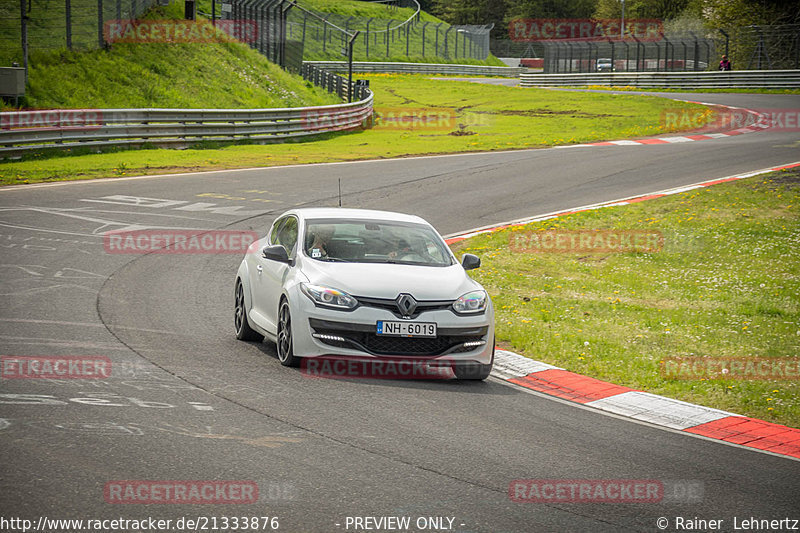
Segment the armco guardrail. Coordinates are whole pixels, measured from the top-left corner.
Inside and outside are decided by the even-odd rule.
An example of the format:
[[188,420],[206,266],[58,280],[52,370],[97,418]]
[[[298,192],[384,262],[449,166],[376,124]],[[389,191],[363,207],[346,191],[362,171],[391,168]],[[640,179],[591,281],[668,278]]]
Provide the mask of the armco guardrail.
[[[523,67],[503,67],[495,66],[425,63],[383,62],[357,62],[353,61],[353,72],[362,73],[391,73],[463,75],[468,76],[489,76],[518,77],[530,69]],[[340,72],[347,70],[347,62],[329,61],[308,61],[303,64],[310,64],[328,70]]]
[[800,70],[773,70],[769,71],[729,71],[721,72],[715,71],[693,72],[624,72],[600,73],[544,74],[524,73],[520,75],[520,85],[524,87],[601,85],[606,86],[629,86],[645,88],[677,88],[686,89],[709,88],[772,88],[776,89],[789,88],[800,88]]
[[89,147],[134,146],[149,144],[158,146],[181,147],[204,141],[246,141],[267,142],[357,128],[368,125],[373,113],[373,95],[368,91],[365,98],[353,103],[297,108],[236,110],[232,109],[116,109],[23,111],[0,113],[0,157],[12,157],[42,149],[69,149]]

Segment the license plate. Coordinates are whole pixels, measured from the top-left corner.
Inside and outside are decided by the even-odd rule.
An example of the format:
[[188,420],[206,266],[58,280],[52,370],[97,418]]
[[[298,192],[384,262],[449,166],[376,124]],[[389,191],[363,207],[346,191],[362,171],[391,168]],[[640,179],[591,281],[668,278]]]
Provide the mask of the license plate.
[[412,337],[436,337],[436,333],[437,327],[436,323],[410,322],[388,321],[377,321],[377,335]]

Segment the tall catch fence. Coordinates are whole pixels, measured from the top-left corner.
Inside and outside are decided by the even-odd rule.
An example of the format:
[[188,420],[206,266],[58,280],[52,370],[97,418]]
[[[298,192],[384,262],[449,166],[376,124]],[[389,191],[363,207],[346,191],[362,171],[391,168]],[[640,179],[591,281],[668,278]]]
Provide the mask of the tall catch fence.
[[767,70],[800,69],[800,24],[790,24],[792,25],[751,26],[722,29],[712,34],[718,52],[728,55],[733,64],[733,69],[746,70]]
[[630,72],[668,72],[718,70],[721,55],[727,54],[736,70],[775,70],[800,69],[800,24],[776,26],[751,26],[693,32],[689,31],[675,31],[662,33],[655,40],[640,40],[630,36],[625,39],[609,38],[600,40],[558,39],[531,41],[491,40],[491,52],[498,57],[544,58],[543,68],[545,73],[583,73],[603,71]]
[[369,13],[374,16],[354,16],[320,11],[293,0],[231,0],[230,7],[223,7],[223,18],[241,18],[258,21],[259,30],[256,42],[251,44],[275,60],[275,49],[281,46],[277,39],[282,29],[285,33],[282,54],[288,68],[296,70],[303,61],[336,60],[347,59],[351,53],[354,60],[363,61],[389,60],[400,61],[412,59],[435,61],[485,60],[489,55],[489,34],[491,26],[449,25],[421,12],[417,0],[398,0],[391,2],[375,2]]
[[575,41],[563,40],[543,42],[544,73],[573,73],[605,71],[627,72],[692,71],[706,71],[716,60],[716,46],[714,41],[691,33],[686,34],[664,35],[658,41],[644,41],[635,39],[596,41]]
[[155,4],[157,0],[1,0],[0,5],[0,66],[10,66],[12,62],[25,66],[28,53],[41,50],[71,49],[84,50],[105,46],[104,26],[108,21],[134,19],[138,18]]

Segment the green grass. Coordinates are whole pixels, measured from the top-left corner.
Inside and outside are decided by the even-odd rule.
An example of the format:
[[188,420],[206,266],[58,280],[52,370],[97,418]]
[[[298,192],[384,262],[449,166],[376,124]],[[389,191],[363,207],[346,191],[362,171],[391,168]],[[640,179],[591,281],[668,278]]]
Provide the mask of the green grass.
[[444,120],[414,126],[380,121],[370,130],[302,142],[267,145],[237,145],[213,149],[168,150],[162,149],[121,151],[103,154],[63,155],[0,163],[0,184],[8,184],[201,170],[271,166],[275,165],[385,158],[418,155],[531,148],[651,135],[666,132],[660,118],[662,111],[675,108],[702,109],[699,105],[674,102],[657,97],[555,91],[486,85],[457,81],[432,80],[423,76],[377,74],[367,76],[374,91],[376,111],[384,115],[401,113],[422,116],[432,113]]
[[643,92],[666,92],[685,93],[689,92],[694,93],[741,93],[764,94],[800,94],[800,89],[778,89],[756,88],[707,89],[664,88],[642,88],[631,86],[613,86],[591,85],[585,89],[594,90],[607,90],[620,91]]
[[[61,0],[26,0],[25,5],[31,7],[28,11],[28,37],[30,50],[54,50],[66,47],[66,15],[65,2]],[[21,28],[20,17],[20,2],[10,0],[0,1],[0,63],[4,66],[9,65],[11,61],[18,61],[21,66],[23,60],[20,39]],[[75,49],[82,50],[98,47],[97,14],[97,0],[71,0],[72,16],[72,44]],[[106,19],[116,18],[116,3],[105,1],[104,14]],[[124,2],[123,18],[129,18],[128,13],[130,2]]]
[[[216,42],[178,44],[174,43],[115,44],[108,50],[71,51],[65,50],[33,51],[30,56],[29,84],[22,106],[33,108],[138,108],[155,107],[178,108],[254,108],[291,107],[340,103],[336,97],[295,75],[289,74],[246,45],[228,40],[221,34]],[[153,19],[176,18],[174,3],[170,7],[153,9],[147,16]]]
[[[455,30],[450,30],[445,40],[445,32],[451,27],[439,19],[423,11],[418,21],[386,33],[387,27],[394,28],[415,14],[412,8],[392,8],[379,4],[349,0],[333,2],[322,0],[302,1],[302,5],[328,17],[328,21],[350,31],[358,30],[362,32],[354,43],[354,61],[380,61],[460,63],[505,66],[500,60],[490,54],[486,59],[477,59],[478,49],[470,50],[470,40],[465,41]],[[344,60],[341,50],[345,45],[344,34],[337,31],[323,33],[315,27],[320,23],[308,17],[306,24],[304,55],[305,60]],[[290,39],[302,39],[303,13],[298,10],[290,10],[288,18]],[[370,17],[370,42],[366,43],[366,25]],[[423,55],[423,25],[425,29]],[[323,36],[328,39],[323,47]],[[437,39],[436,26],[440,24]],[[405,30],[410,30],[407,40]]]
[[84,52],[35,52],[31,57],[31,66],[25,104],[33,108],[136,108],[157,107],[180,108],[253,108],[290,107],[339,103],[336,97],[281,69],[247,46],[230,42],[176,44],[157,43],[149,44],[115,44],[111,50],[96,50]]
[[[584,212],[475,237],[452,246],[460,253],[469,252],[482,255],[483,265],[473,276],[489,290],[496,308],[497,339],[500,344],[529,357],[575,372],[637,389],[800,428],[800,382],[790,381],[671,379],[661,374],[659,362],[676,357],[724,359],[757,357],[798,361],[800,342],[800,168],[789,170],[635,204]],[[654,253],[576,254],[511,252],[508,245],[512,236],[545,230],[643,229],[660,231],[664,237],[664,249]]]

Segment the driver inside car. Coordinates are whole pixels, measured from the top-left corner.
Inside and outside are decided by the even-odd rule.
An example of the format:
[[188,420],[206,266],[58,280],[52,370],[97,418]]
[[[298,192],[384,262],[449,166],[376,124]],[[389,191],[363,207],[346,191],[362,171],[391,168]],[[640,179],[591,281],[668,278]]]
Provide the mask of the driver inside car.
[[306,254],[315,259],[326,258],[329,256],[329,252],[330,242],[335,231],[333,226],[329,225],[318,225],[313,227],[313,239],[308,239],[312,242],[306,247]]

